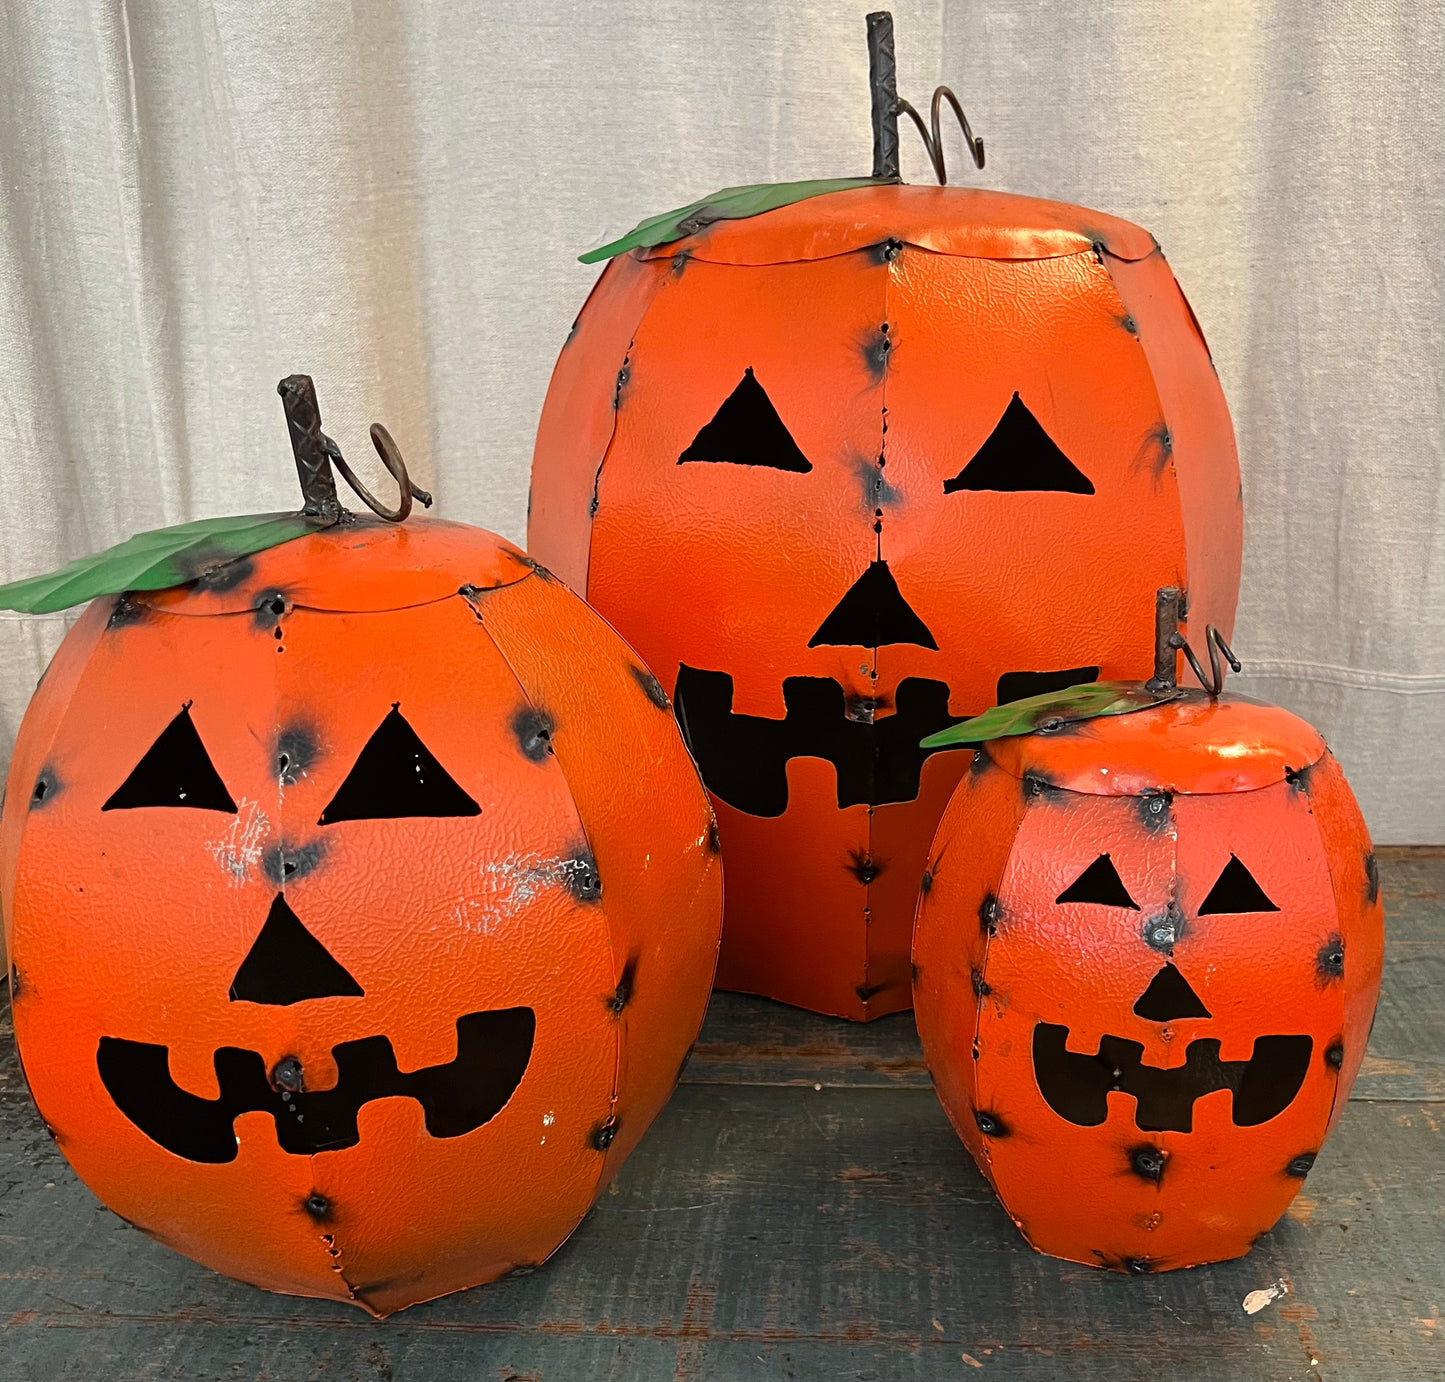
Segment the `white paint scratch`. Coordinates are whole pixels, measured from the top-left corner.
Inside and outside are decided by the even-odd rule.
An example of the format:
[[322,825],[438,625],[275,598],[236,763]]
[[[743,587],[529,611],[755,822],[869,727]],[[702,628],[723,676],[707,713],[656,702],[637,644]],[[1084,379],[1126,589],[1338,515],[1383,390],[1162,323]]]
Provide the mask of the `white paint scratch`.
[[483,863],[480,867],[479,887],[476,893],[457,902],[451,911],[452,921],[476,934],[489,935],[496,924],[511,919],[532,902],[544,888],[566,885],[571,876],[588,871],[586,862],[574,858],[548,857],[532,852],[524,854],[512,853],[502,860]]
[[262,841],[269,830],[269,821],[257,803],[243,797],[227,831],[220,839],[208,843],[207,848],[220,867],[229,874],[231,887],[240,887],[245,883],[260,860],[263,852]]

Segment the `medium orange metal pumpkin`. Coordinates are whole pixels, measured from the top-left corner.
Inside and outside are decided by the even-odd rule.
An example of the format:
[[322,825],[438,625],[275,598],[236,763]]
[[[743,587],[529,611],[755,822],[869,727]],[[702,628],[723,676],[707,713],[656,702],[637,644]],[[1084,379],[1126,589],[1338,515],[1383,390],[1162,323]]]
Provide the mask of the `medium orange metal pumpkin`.
[[1236,1257],[1272,1226],[1294,1197],[1344,1104],[1363,1056],[1380,983],[1383,938],[1378,876],[1366,828],[1339,766],[1315,731],[1283,709],[1195,692],[1157,707],[986,744],[975,753],[934,839],[914,936],[916,1015],[926,1057],[949,1118],[1022,1232],[1039,1251],[1116,1270],[1147,1272]]
[[721,921],[721,873],[708,803],[655,680],[600,618],[509,543],[474,527],[424,520],[399,526],[347,521],[217,569],[197,585],[95,600],[62,645],[25,717],[9,778],[0,857],[18,1044],[38,1108],[69,1162],[104,1203],[164,1243],[214,1268],[267,1288],[352,1301],[378,1315],[542,1261],[570,1233],[668,1098],[707,1004]]
[[929,756],[919,739],[997,702],[1084,680],[1148,675],[1149,600],[1160,585],[1187,586],[1191,619],[1231,629],[1237,596],[1242,528],[1239,473],[1228,411],[1197,323],[1155,241],[1144,229],[1094,211],[994,192],[901,185],[889,177],[816,196],[808,184],[754,191],[753,205],[806,198],[741,220],[738,191],[674,218],[671,240],[644,224],[602,274],[558,359],[541,419],[534,459],[528,546],[637,646],[669,690],[717,812],[729,880],[718,984],[857,1019],[909,1006],[908,945],[925,846],[958,779],[957,755]]

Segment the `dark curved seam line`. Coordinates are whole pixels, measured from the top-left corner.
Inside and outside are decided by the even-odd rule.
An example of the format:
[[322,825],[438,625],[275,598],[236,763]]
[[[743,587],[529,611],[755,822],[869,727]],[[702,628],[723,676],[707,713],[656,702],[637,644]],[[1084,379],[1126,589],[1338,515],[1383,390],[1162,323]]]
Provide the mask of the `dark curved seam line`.
[[[917,252],[955,260],[998,263],[1023,263],[1048,262],[1084,255],[1095,255],[1092,242],[1081,249],[1023,256],[965,254],[938,249],[901,238],[900,243]],[[752,268],[784,267],[789,265],[827,262],[854,254],[871,252],[888,237],[885,233],[881,240],[832,253],[798,258],[761,261],[742,261],[710,258],[696,249],[688,250],[690,261],[721,267]],[[647,252],[642,256],[645,261],[673,258],[684,241],[672,241],[665,248],[666,252]],[[1110,255],[1125,264],[1140,262],[1162,252],[1157,243],[1153,249],[1132,259],[1122,255]]]
[[[884,275],[883,288],[882,321],[890,327],[890,348],[880,385],[880,435],[878,455],[873,462],[881,482],[885,471],[878,464],[879,459],[886,459],[887,431],[887,386],[892,354],[892,323],[888,320],[889,290],[891,284],[892,262],[886,262],[881,267]],[[867,990],[871,971],[873,882],[877,879],[864,885],[864,933],[862,986]],[[866,809],[868,858],[872,863],[874,855],[874,816],[876,808],[871,802]],[[871,652],[871,669],[875,675],[870,680],[869,697],[876,702],[877,696],[879,664],[879,650],[876,645]],[[880,530],[874,534],[876,556],[883,561],[883,518],[877,518]],[[884,507],[879,501],[868,508],[867,519],[870,531],[875,520],[871,509]],[[867,1004],[866,999],[862,1004],[866,1014]],[[922,789],[920,764],[920,794]]]
[[[324,615],[358,615],[395,613],[439,604],[455,596],[459,591],[450,591],[440,596],[407,604],[368,609],[338,609],[294,603],[287,614],[279,617],[284,619],[299,611]],[[149,615],[161,617],[200,618],[227,618],[254,617],[254,607],[248,606],[243,609],[207,612],[174,610],[149,607]],[[481,591],[501,590],[519,583],[532,573],[528,571],[513,581],[504,582],[494,586],[476,587]]]
[[[333,1258],[327,1250],[324,1235],[318,1232],[318,1240],[327,1259],[327,1267],[341,1282],[353,1302],[359,1300],[355,1287],[347,1277],[344,1269],[341,1265],[343,1255],[337,1235],[333,1231],[331,1235],[332,1241],[331,1246],[337,1250],[337,1256]],[[317,1182],[314,1172],[317,1153],[308,1154],[308,1170],[312,1171],[311,1182],[313,1188]],[[319,1229],[319,1224],[312,1227]]]
[[[997,917],[1001,907],[1001,888],[1022,824],[1038,799],[1030,799],[1016,820],[1008,851],[1004,855],[999,868],[998,880],[991,891],[984,895],[994,897],[995,913],[995,925],[985,930],[984,951],[979,972],[983,982],[987,984],[987,966],[998,923]],[[974,1108],[978,1108],[981,1089],[981,1059],[975,1060],[973,1055],[981,1036],[981,1022],[988,993],[981,993],[976,996],[974,1043],[968,1056],[973,1070]],[[981,1146],[991,1167],[992,1160],[988,1137],[982,1136]]]
[[[620,1076],[623,1053],[623,1036],[626,1014],[624,1010],[617,1022],[610,1024],[615,1036],[615,1046],[612,1085],[609,1098],[608,1117],[615,1117],[620,1088]],[[597,858],[587,825],[554,741],[553,758],[562,777],[577,818],[589,856],[597,864]],[[539,709],[504,650],[488,628],[481,612],[477,611],[478,622],[512,677],[523,699],[535,712]],[[610,1147],[602,1153],[593,1195],[588,1203],[588,1210],[604,1186],[610,1159]],[[597,903],[601,910],[609,941],[609,947],[614,954],[619,953],[605,896],[599,896]],[[585,1208],[569,1230],[570,1236],[587,1212]],[[597,876],[601,879],[600,863]],[[605,880],[601,882],[605,894]]]
[[[1169,468],[1173,475],[1174,507],[1183,543],[1182,569],[1180,573],[1182,588],[1187,595],[1190,591],[1191,551],[1185,520],[1183,500],[1175,451],[1177,434],[1166,412],[1157,378],[1153,359],[1142,328],[1135,319],[1138,334],[1136,339],[1143,354],[1151,385],[1159,407],[1159,413],[1170,438]],[[1167,266],[1162,249],[1156,242],[1152,251],[1136,260],[1130,260],[1112,254],[1103,246],[1099,259],[1123,312],[1129,317],[1133,316],[1115,278],[1109,260],[1116,259],[1122,263],[1143,263],[1157,254]]]
[[[1343,1059],[1341,1069],[1335,1073],[1329,1109],[1324,1125],[1319,1134],[1321,1148],[1330,1129],[1338,1103],[1343,1077]],[[1335,902],[1336,916],[1339,917],[1339,903],[1335,877],[1330,866],[1330,858],[1316,819],[1315,824],[1316,839],[1326,865],[1326,873],[1329,878],[1332,898]],[[1348,980],[1340,985],[1341,996],[1339,1029],[1342,1047],[1346,1013]],[[1320,763],[1329,754],[1327,749],[1315,763]],[[1312,1050],[1311,1059],[1315,1056]],[[1322,1044],[1321,1053],[1325,1049]]]
[[[617,375],[628,367],[637,337],[657,296],[662,290],[667,275],[661,270],[654,272],[654,282],[629,336],[628,344],[617,372],[613,376],[614,397],[609,435],[597,465],[588,500],[588,538],[583,588],[578,592],[585,600],[590,582],[592,547],[595,534],[595,508],[600,502],[600,488],[604,467],[610,456],[618,429],[618,416],[620,405],[616,382]],[[605,269],[593,291],[595,292],[605,276]]]

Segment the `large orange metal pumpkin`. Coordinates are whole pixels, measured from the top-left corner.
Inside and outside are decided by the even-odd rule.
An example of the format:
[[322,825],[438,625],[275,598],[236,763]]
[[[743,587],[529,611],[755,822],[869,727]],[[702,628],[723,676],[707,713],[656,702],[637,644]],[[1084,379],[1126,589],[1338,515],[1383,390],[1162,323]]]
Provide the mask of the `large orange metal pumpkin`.
[[993,741],[975,753],[934,839],[914,937],[916,1017],[936,1089],[956,1129],[1029,1242],[1049,1254],[1120,1270],[1148,1272],[1239,1256],[1283,1214],[1315,1160],[1363,1058],[1382,971],[1382,908],[1368,833],[1338,764],[1312,728],[1279,708],[1195,693],[1170,704],[1038,735]]
[[215,1269],[272,1289],[352,1301],[378,1315],[542,1261],[572,1230],[667,1099],[701,1020],[713,974],[721,915],[721,876],[709,806],[657,683],[596,614],[504,540],[460,524],[342,524],[219,569],[212,583],[94,601],[61,647],[24,721],[10,774],[0,854],[17,1039],[35,1101],[65,1156],[104,1203],[158,1239]]
[[593,291],[557,363],[536,439],[529,548],[624,633],[668,686],[718,815],[729,883],[718,983],[846,1017],[870,1018],[909,1006],[908,939],[925,846],[958,779],[958,757],[919,750],[923,736],[998,702],[1089,679],[1148,675],[1152,592],[1163,584],[1187,587],[1191,620],[1232,626],[1242,545],[1239,475],[1228,412],[1196,320],[1150,234],[1099,212],[985,191],[880,184],[818,196],[748,219],[719,221],[681,240],[614,259]]

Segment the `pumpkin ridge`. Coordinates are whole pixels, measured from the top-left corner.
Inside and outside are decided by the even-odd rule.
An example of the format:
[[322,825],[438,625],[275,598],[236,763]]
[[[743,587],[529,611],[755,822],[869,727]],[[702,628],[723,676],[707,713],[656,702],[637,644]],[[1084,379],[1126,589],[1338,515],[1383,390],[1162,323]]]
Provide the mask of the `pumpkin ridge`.
[[[521,697],[534,713],[541,714],[541,708],[522,679],[506,650],[488,626],[483,611],[475,604],[468,601],[482,631],[492,644],[511,676]],[[615,1112],[620,1090],[623,1054],[622,1025],[615,1022],[611,1028],[614,1046],[611,1087],[609,1095],[609,1119],[615,1119]],[[584,818],[561,757],[553,751],[552,757],[561,776],[579,823],[588,855],[595,860],[596,854],[587,822]],[[618,950],[614,929],[607,911],[605,899],[600,899],[601,923],[606,930],[609,950]],[[605,1154],[600,1158],[592,1203],[600,1193],[610,1174],[609,1160]],[[581,1222],[591,1203],[561,1241],[566,1240]]]

